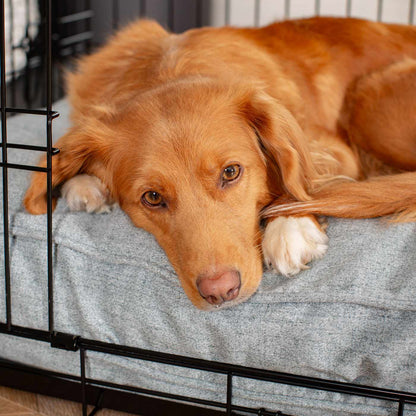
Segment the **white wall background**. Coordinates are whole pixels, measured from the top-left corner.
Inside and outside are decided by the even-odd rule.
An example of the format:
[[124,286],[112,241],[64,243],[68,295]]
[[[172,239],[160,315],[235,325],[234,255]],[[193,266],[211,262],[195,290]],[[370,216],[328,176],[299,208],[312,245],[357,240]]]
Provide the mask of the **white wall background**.
[[[396,23],[411,23],[416,21],[416,13],[415,0],[317,0],[229,0],[228,13],[227,12],[227,0],[210,0],[211,12],[210,21],[212,25],[219,26],[223,25],[227,23],[238,26],[243,26],[264,25],[277,20],[282,20],[285,16],[285,11],[293,18],[305,17],[315,15],[319,3],[319,14],[327,16],[346,16],[348,5],[350,5],[350,15],[353,17],[359,17],[373,20],[377,20],[380,12],[381,21]],[[413,16],[410,16],[412,9],[413,4]],[[227,13],[228,17],[229,22],[227,22]],[[289,3],[288,10],[286,8]]]

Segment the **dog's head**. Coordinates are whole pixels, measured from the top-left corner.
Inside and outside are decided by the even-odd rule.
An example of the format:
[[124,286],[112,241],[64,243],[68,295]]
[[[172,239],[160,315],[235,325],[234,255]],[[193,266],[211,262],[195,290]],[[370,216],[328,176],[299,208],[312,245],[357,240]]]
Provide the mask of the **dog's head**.
[[[307,199],[309,161],[304,149],[301,129],[289,111],[257,87],[238,83],[219,84],[203,77],[179,80],[141,94],[123,113],[92,120],[87,118],[84,123],[75,127],[57,144],[61,151],[53,160],[53,183],[58,184],[81,172],[91,173],[101,178],[123,209],[137,226],[145,229],[154,235],[167,254],[177,273],[186,293],[196,307],[208,310],[220,305],[229,306],[245,300],[256,291],[262,276],[261,233],[259,212],[279,194],[286,193],[300,200]],[[45,187],[35,178],[26,196],[25,205],[30,212],[38,213],[44,211]]]

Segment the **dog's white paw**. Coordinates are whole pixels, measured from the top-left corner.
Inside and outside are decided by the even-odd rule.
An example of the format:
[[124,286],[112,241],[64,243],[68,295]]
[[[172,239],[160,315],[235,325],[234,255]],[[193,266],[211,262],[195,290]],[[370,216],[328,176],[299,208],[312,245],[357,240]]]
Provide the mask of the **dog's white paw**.
[[71,211],[85,211],[89,213],[106,213],[110,212],[115,202],[112,200],[108,190],[101,180],[95,176],[84,174],[80,174],[70,179],[63,184],[61,191],[62,196],[66,199],[68,206]]
[[300,271],[308,268],[307,263],[313,260],[323,257],[327,249],[328,237],[310,217],[292,217],[278,217],[267,224],[264,234],[262,245],[263,254],[265,263],[269,268],[273,268],[278,272],[286,276],[291,276],[300,272]]

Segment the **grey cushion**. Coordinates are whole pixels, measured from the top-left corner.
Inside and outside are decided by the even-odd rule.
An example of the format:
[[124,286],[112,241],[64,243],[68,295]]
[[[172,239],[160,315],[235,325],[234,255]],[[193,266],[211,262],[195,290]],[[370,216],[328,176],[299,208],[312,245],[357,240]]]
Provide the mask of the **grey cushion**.
[[[389,225],[379,220],[330,220],[328,231],[330,242],[327,257],[314,263],[311,268],[290,279],[267,272],[258,291],[248,302],[231,309],[208,313],[195,309],[185,295],[164,253],[151,235],[133,226],[127,216],[117,208],[109,214],[97,215],[70,212],[61,200],[53,217],[54,231],[55,311],[56,330],[103,341],[248,366],[416,392],[416,224]],[[27,171],[9,170],[13,324],[47,329],[46,216],[31,216],[22,210],[21,201],[30,176]],[[234,402],[244,406],[265,407],[301,415],[397,415],[396,404],[287,386],[237,379],[234,391]],[[88,353],[88,376],[111,381],[216,400],[225,401],[224,377],[190,370],[95,353]],[[79,358],[77,354],[53,349],[43,343],[0,335],[0,357],[55,370],[79,374]],[[45,118],[23,115],[8,119],[9,142],[45,144]],[[39,156],[36,152],[9,149],[10,163],[36,163]],[[67,105],[64,100],[54,107],[63,114],[54,123],[54,135],[57,139],[68,126]],[[4,285],[0,285],[0,316],[5,320]]]

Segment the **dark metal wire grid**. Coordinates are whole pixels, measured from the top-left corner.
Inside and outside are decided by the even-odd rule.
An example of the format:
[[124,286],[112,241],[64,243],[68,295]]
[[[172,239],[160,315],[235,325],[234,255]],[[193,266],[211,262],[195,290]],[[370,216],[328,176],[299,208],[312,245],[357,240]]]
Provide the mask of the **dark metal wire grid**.
[[[231,415],[235,412],[244,412],[266,416],[278,415],[285,416],[281,411],[274,412],[263,409],[253,409],[233,404],[233,380],[237,377],[253,379],[376,399],[397,402],[397,416],[404,415],[405,404],[416,404],[416,393],[404,392],[302,376],[197,359],[86,339],[75,335],[58,333],[54,330],[54,294],[52,252],[52,157],[60,150],[52,148],[52,122],[59,114],[52,109],[52,86],[53,82],[52,51],[52,0],[41,0],[43,8],[42,25],[45,42],[43,61],[45,65],[45,109],[39,110],[11,107],[7,106],[5,67],[5,0],[0,0],[1,24],[1,132],[3,188],[4,267],[6,306],[6,323],[0,323],[0,333],[51,343],[52,347],[70,350],[80,354],[80,377],[72,376],[31,368],[31,372],[45,375],[56,380],[69,380],[78,384],[81,390],[82,412],[83,416],[87,416],[88,393],[90,387],[99,387],[103,393],[90,415],[95,414],[101,407],[100,403],[104,395],[114,391],[123,390],[142,397],[152,396],[164,400],[159,403],[160,409],[170,401],[185,403],[192,403],[193,407],[183,407],[179,404],[171,402],[171,409],[181,409],[181,414],[204,415],[224,414]],[[48,192],[47,227],[48,287],[48,331],[39,330],[13,325],[11,301],[8,195],[8,169],[20,169],[45,172]],[[128,386],[88,378],[86,374],[86,353],[91,351],[172,365],[226,375],[225,402],[206,400]],[[7,117],[9,113],[24,113],[44,117],[46,121],[46,146],[34,146],[7,142]],[[92,37],[90,22],[93,15],[90,0],[85,0],[85,10],[59,18],[62,25],[82,20],[86,22],[86,31],[65,39],[61,44],[62,50],[86,41],[88,51]],[[47,159],[46,168],[8,163],[7,152],[9,148],[25,150],[34,150],[46,153]],[[119,22],[119,0],[112,0],[112,27],[117,29]],[[168,0],[169,15],[168,25],[174,30],[174,0]],[[256,0],[254,14],[255,24],[260,22],[261,0]],[[231,8],[231,0],[226,0],[225,5],[225,22],[230,24]],[[198,26],[202,21],[202,0],[197,0],[198,5],[196,9]],[[415,0],[409,0],[409,23],[413,23]],[[377,18],[381,20],[383,8],[383,0],[378,0],[377,9]],[[290,17],[290,0],[285,0],[285,16]],[[140,14],[146,15],[146,1],[140,1]],[[346,0],[346,14],[351,15],[352,0]],[[315,13],[320,14],[320,0],[315,0]],[[4,362],[0,368],[7,368]],[[11,75],[14,82],[15,75]],[[194,405],[208,407],[203,408]]]

